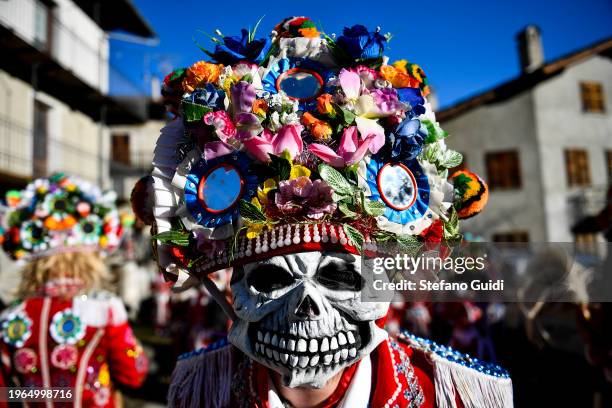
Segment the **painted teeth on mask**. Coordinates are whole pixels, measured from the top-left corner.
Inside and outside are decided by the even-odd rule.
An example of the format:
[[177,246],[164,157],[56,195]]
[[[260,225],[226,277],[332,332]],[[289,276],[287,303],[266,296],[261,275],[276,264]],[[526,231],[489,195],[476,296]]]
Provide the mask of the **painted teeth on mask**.
[[280,334],[258,329],[255,344],[255,353],[265,358],[270,362],[279,365],[304,369],[319,366],[318,370],[325,366],[333,366],[344,363],[346,360],[355,358],[360,345],[360,339],[358,333],[352,331],[340,332],[333,336],[316,339],[292,338],[285,338]]

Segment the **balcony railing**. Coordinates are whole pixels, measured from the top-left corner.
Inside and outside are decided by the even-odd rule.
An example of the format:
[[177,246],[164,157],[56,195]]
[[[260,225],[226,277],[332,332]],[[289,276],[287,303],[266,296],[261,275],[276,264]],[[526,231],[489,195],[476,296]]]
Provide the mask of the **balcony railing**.
[[577,222],[587,217],[597,215],[603,210],[607,203],[607,194],[608,186],[596,186],[582,189],[574,193],[568,198],[571,215],[573,222]]
[[132,80],[118,67],[111,65],[109,58],[109,42],[106,34],[76,6],[72,9],[65,7],[57,7],[51,10],[39,0],[0,0],[0,24],[11,31],[28,44],[52,59],[67,71],[104,95],[131,96],[145,96],[150,92],[145,86]]
[[[99,182],[100,166],[108,162],[108,156],[102,153],[97,140],[81,140],[82,145],[59,138],[58,135],[47,134],[46,141],[46,155],[35,160],[33,156],[34,130],[28,127],[10,120],[4,117],[0,117],[0,171],[23,177],[32,177],[35,166],[43,172],[48,173],[55,171],[62,171],[80,176],[95,182]],[[46,160],[46,169],[40,167]]]

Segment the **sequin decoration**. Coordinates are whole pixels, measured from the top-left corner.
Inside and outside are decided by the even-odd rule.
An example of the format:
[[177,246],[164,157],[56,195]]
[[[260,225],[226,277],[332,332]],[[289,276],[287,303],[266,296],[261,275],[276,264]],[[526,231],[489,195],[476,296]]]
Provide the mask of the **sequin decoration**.
[[62,369],[67,370],[74,366],[76,366],[78,358],[78,352],[75,346],[68,344],[60,344],[60,345],[55,346],[51,354],[51,362],[53,366]]
[[25,311],[20,310],[14,313],[9,314],[6,320],[2,324],[2,333],[4,342],[17,348],[23,347],[26,341],[31,335],[32,320],[26,315]]
[[50,334],[55,341],[60,344],[75,344],[85,336],[85,325],[82,323],[80,318],[70,309],[65,309],[65,310],[57,312],[52,319],[50,327]]
[[29,348],[20,348],[14,353],[13,360],[16,371],[22,374],[26,374],[32,372],[32,369],[35,368],[38,361],[37,355],[35,351]]

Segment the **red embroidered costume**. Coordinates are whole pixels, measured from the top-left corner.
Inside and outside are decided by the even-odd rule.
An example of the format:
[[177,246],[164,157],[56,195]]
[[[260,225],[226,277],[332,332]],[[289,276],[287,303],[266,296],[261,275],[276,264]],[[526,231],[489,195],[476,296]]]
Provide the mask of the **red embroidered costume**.
[[2,367],[1,386],[44,387],[74,387],[74,407],[115,407],[113,393],[115,384],[138,388],[146,376],[148,363],[128,324],[125,308],[118,298],[106,292],[94,292],[69,298],[51,295],[47,291],[39,296],[30,297],[5,311],[2,316],[2,339],[1,343]]

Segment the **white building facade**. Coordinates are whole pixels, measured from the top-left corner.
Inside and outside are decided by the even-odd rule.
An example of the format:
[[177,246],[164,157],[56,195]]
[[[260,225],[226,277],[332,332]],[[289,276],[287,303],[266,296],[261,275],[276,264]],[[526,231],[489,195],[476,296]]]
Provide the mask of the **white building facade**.
[[603,41],[549,63],[544,63],[539,28],[531,26],[518,36],[523,71],[520,76],[493,89],[474,96],[444,110],[437,115],[442,125],[452,136],[448,141],[450,146],[465,155],[465,166],[483,176],[490,186],[489,204],[480,216],[463,224],[466,230],[493,241],[570,242],[583,240],[594,242],[603,240],[602,234],[585,236],[576,233],[573,228],[586,217],[596,215],[606,204],[606,191],[612,183],[612,40]]

